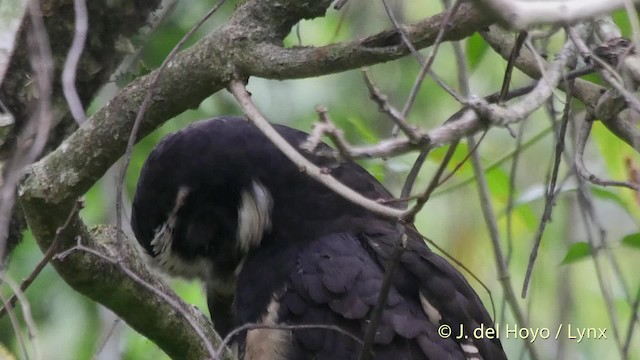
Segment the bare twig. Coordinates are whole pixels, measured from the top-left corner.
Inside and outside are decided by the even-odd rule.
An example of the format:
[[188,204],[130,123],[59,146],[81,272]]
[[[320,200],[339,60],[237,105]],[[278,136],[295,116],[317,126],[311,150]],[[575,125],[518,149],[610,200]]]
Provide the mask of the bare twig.
[[552,94],[562,78],[564,66],[574,54],[574,45],[570,42],[566,42],[562,50],[555,60],[546,71],[546,75],[526,97],[518,102],[508,106],[502,106],[495,104],[488,104],[485,99],[478,98],[470,99],[469,104],[483,116],[490,120],[495,124],[499,126],[504,126],[508,124],[518,122],[526,118],[534,111],[542,106]]
[[587,240],[590,246],[598,282],[605,303],[605,307],[610,318],[612,331],[618,349],[622,355],[623,347],[619,332],[616,310],[609,283],[605,278],[603,266],[601,257],[599,256],[599,252],[604,243],[602,242],[604,234],[601,231],[599,235],[600,244],[597,243],[589,224],[595,221],[594,219],[592,205],[588,198],[588,192],[586,191],[584,182],[578,179],[578,207],[584,223]]
[[[57,252],[58,252],[61,239],[60,235],[69,225],[74,217],[83,206],[82,201],[77,201],[68,216],[64,224],[56,230],[56,234],[49,247],[42,258],[28,277],[24,280],[22,282],[19,288],[21,292],[25,291],[37,277],[44,268]],[[17,294],[14,294],[9,300],[9,304],[13,307],[17,300]],[[0,309],[0,319],[6,312],[8,308],[4,307]]]
[[506,230],[507,244],[506,263],[508,267],[510,265],[513,253],[513,212],[515,199],[516,189],[515,183],[518,172],[518,166],[521,152],[523,149],[522,143],[524,135],[524,131],[527,120],[520,122],[518,129],[518,132],[516,136],[516,142],[511,164],[509,179],[508,195],[506,209]]
[[[441,126],[422,133],[422,142],[419,144],[413,144],[409,139],[401,138],[394,138],[382,140],[375,145],[363,146],[351,146],[347,142],[343,142],[349,158],[356,159],[386,158],[395,156],[417,150],[424,149],[428,150],[448,144],[486,128],[486,125],[480,120],[475,112],[469,108],[463,108],[454,114],[444,122]],[[508,93],[505,100],[508,100],[528,93],[537,85],[536,84],[516,89]],[[583,68],[571,72],[567,75],[567,79],[571,79],[592,72],[592,68]],[[498,101],[500,94],[494,93],[484,98],[487,103],[492,103]],[[312,135],[311,140],[317,137]],[[311,145],[308,141],[307,144]]]
[[[509,267],[512,256],[513,245],[512,226],[512,213],[515,195],[515,180],[517,173],[518,163],[526,121],[522,121],[519,126],[516,138],[516,147],[513,154],[512,163],[509,180],[509,189],[506,210],[506,226],[507,246],[506,263]],[[516,60],[520,53],[521,48],[528,36],[528,33],[523,31],[519,33],[507,63],[507,67],[499,96],[499,103],[504,101],[508,96],[512,73],[515,66]]]
[[8,309],[8,313],[10,321],[18,342],[20,344],[20,348],[23,353],[24,359],[29,359],[26,343],[21,330],[20,325],[11,305],[8,302],[0,291],[0,301],[2,301],[3,305]]
[[399,233],[394,245],[391,257],[387,262],[382,284],[377,300],[376,304],[369,319],[369,324],[365,332],[363,342],[363,346],[357,360],[368,360],[373,356],[372,349],[379,324],[382,317],[389,293],[391,289],[393,275],[399,264],[402,255],[406,249],[407,241],[406,228],[404,223],[399,222],[397,226]]
[[560,163],[564,149],[565,135],[570,115],[572,100],[570,92],[567,92],[566,101],[560,128],[558,136],[556,140],[555,155],[552,172],[545,197],[545,204],[542,217],[538,226],[533,243],[533,247],[530,253],[529,260],[523,283],[521,296],[526,299],[529,284],[544,231],[547,223],[550,219],[552,210],[555,203],[557,192],[556,186]]
[[625,358],[628,356],[629,350],[633,336],[633,334],[635,327],[635,323],[639,316],[640,300],[640,287],[636,293],[635,299],[631,305],[632,313],[629,320],[629,324],[627,330],[627,334],[622,348],[623,358]]
[[498,103],[502,103],[505,99],[509,91],[511,80],[512,73],[515,66],[515,59],[519,56],[521,48],[527,38],[528,33],[525,31],[519,33],[512,51],[507,63],[507,67],[505,71],[505,74],[499,97]]
[[[493,246],[495,260],[498,273],[498,277],[503,289],[505,298],[517,322],[523,327],[528,327],[528,322],[518,302],[515,292],[511,283],[509,271],[504,256],[498,230],[497,223],[490,199],[488,187],[485,175],[483,171],[478,151],[472,153],[471,159],[474,171],[477,181],[481,207]],[[523,341],[529,353],[531,359],[540,359],[535,346],[531,341]],[[475,147],[475,142],[472,137],[468,137],[469,147]]]
[[406,119],[403,113],[390,104],[388,100],[388,97],[377,88],[366,69],[365,68],[362,72],[365,82],[369,91],[370,97],[378,106],[380,112],[387,114],[395,124],[409,139],[413,144],[420,142],[421,137],[416,127],[409,124]]
[[254,105],[245,87],[244,83],[238,80],[233,80],[230,85],[230,90],[240,105],[250,121],[261,130],[264,135],[281,151],[304,172],[346,199],[369,210],[391,219],[400,219],[403,215],[403,211],[391,207],[385,206],[374,200],[365,197],[346,186],[305,158],[275,130]]
[[74,0],[75,21],[74,36],[71,48],[65,61],[62,76],[62,82],[63,92],[68,104],[71,113],[78,124],[83,123],[86,117],[83,105],[80,99],[75,85],[76,73],[79,61],[82,54],[87,35],[88,27],[88,15],[85,0]]
[[382,3],[388,16],[391,21],[394,28],[399,34],[401,38],[402,42],[410,51],[413,56],[417,59],[420,64],[424,61],[422,56],[415,47],[409,38],[406,32],[398,21],[393,12],[387,1],[388,0],[382,0]]
[[150,284],[133,271],[128,268],[119,260],[103,254],[96,250],[85,246],[81,242],[80,236],[76,245],[65,251],[56,255],[53,259],[62,260],[72,253],[78,251],[84,252],[90,254],[116,266],[126,275],[132,280],[146,288],[167,303],[187,321],[197,335],[201,340],[209,354],[213,357],[215,356],[216,352],[209,340],[203,331],[188,312],[177,302],[172,298],[161,290]]
[[308,137],[307,141],[299,147],[310,152],[314,151],[320,143],[323,136],[328,136],[336,147],[340,158],[350,159],[351,146],[350,146],[345,138],[342,130],[335,125],[329,116],[326,107],[322,106],[317,106],[316,111],[319,117],[319,122],[314,124],[312,134]]
[[415,205],[405,213],[404,217],[404,221],[408,223],[413,223],[415,219],[415,215],[422,209],[429,199],[431,195],[440,183],[440,179],[454,154],[458,144],[457,142],[454,142],[448,149],[446,154],[433,177],[427,187],[425,191],[418,197]]
[[460,0],[456,0],[451,8],[447,10],[436,38],[427,59],[423,64],[421,61],[421,69],[411,90],[402,112],[405,118],[407,117],[417,97],[419,91],[426,75],[430,72],[432,65],[438,50],[438,48],[443,39],[449,23],[459,9],[461,2]]
[[639,15],[634,5],[634,1],[630,0],[623,0],[625,9],[631,26],[634,46],[638,49],[640,49],[640,22],[638,19]]
[[391,202],[400,201],[405,209],[408,205],[408,201],[416,198],[411,195],[413,187],[428,155],[431,149],[427,147],[421,150],[416,159],[405,179],[403,187],[399,199],[390,199]]
[[[640,151],[640,132],[636,127],[629,124],[616,115],[625,107],[611,111],[613,115],[606,113],[602,114],[596,107],[596,114],[598,114],[598,118],[603,119],[602,124],[616,136],[631,146],[637,151]],[[580,79],[576,79],[573,91],[574,96],[591,107],[600,103],[608,103],[605,98],[609,95],[605,88],[590,82]],[[488,31],[481,31],[480,33],[493,49],[505,59],[509,57],[510,53],[507,49],[511,49],[514,41],[511,34],[496,26],[490,26]],[[528,50],[522,52],[516,63],[516,67],[529,76],[535,79],[541,78],[541,74],[537,65],[537,55]],[[564,90],[561,83],[559,89]]]
[[96,360],[98,356],[104,349],[107,344],[115,332],[118,326],[121,322],[121,318],[116,318],[112,323],[107,332],[102,339],[99,344],[94,354],[93,359]]
[[[4,273],[0,273],[0,278],[4,283],[8,284],[14,295],[18,297],[29,336],[29,338],[32,344],[34,357],[36,359],[41,359],[42,355],[39,348],[38,341],[38,333],[36,324],[33,318],[30,305],[20,288],[13,280]],[[4,298],[3,303],[7,304]]]
[[[578,184],[579,200],[581,205],[581,209],[586,215],[598,235],[599,244],[593,244],[595,250],[593,255],[599,255],[602,251],[608,259],[611,266],[612,271],[624,293],[625,299],[632,310],[635,302],[635,300],[626,283],[618,261],[615,255],[611,249],[611,245],[607,238],[605,229],[596,212],[591,194],[585,184],[584,180],[578,177]],[[614,326],[614,334],[618,348],[623,355],[625,354],[625,349],[621,337],[614,307],[610,306],[607,310]],[[605,302],[607,306],[613,305],[614,301],[611,288],[606,288],[603,286],[611,284],[608,281],[602,284],[601,290],[605,298]],[[640,324],[640,317],[636,317],[636,321]],[[602,271],[602,269],[596,266],[596,271]],[[600,275],[604,280],[604,273]],[[624,355],[622,359],[626,359]]]
[[568,28],[567,31],[571,39],[582,55],[586,59],[594,61],[598,66],[599,72],[603,79],[618,91],[619,94],[624,97],[628,105],[631,105],[636,112],[640,113],[640,100],[630,91],[625,88],[623,80],[616,70],[611,67],[608,63],[601,59],[589,49],[587,45],[578,33],[575,28]]
[[587,140],[591,130],[594,119],[591,114],[587,113],[582,123],[582,125],[579,131],[578,140],[576,145],[575,158],[575,165],[579,176],[584,179],[596,185],[604,186],[625,187],[636,191],[640,191],[640,184],[628,181],[603,180],[598,177],[587,170],[583,158]]
[[475,143],[475,147],[469,150],[466,156],[457,164],[456,165],[452,171],[444,177],[442,179],[439,183],[438,186],[442,185],[452,177],[466,162],[470,159],[473,152],[477,151],[478,148],[484,139],[486,135],[489,132],[486,130],[480,135],[480,139]]
[[145,38],[140,46],[137,47],[134,52],[126,56],[121,62],[116,70],[111,77],[117,79],[127,75],[127,73],[131,73],[136,71],[135,66],[138,62],[145,48],[145,44],[148,43],[149,38],[170,16],[174,11],[178,3],[178,0],[162,0],[162,5],[153,15],[144,31]]
[[34,55],[29,57],[33,68],[36,87],[39,94],[39,100],[35,109],[23,131],[25,138],[33,137],[30,147],[21,151],[16,151],[15,155],[7,165],[2,185],[0,189],[0,262],[4,257],[8,233],[8,229],[12,211],[15,203],[15,188],[23,173],[25,167],[35,161],[44,149],[52,123],[51,99],[52,77],[52,67],[53,62],[47,34],[43,19],[39,1],[29,1],[30,30],[29,35],[30,52]]

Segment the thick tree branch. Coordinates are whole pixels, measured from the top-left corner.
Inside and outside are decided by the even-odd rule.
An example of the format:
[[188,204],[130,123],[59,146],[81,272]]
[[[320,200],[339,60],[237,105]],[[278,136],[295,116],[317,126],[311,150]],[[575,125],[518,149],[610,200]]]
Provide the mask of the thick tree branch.
[[[128,6],[109,5],[111,1],[87,1],[88,17],[91,23],[85,50],[78,64],[76,80],[76,86],[82,102],[86,105],[99,89],[108,79],[126,54],[121,45],[137,33],[160,3],[160,0],[135,0]],[[16,38],[15,48],[5,77],[0,85],[0,97],[14,116],[16,121],[10,140],[0,145],[0,158],[6,157],[8,152],[15,146],[15,136],[21,131],[36,98],[31,80],[33,76],[29,60],[29,53],[27,43],[27,36],[30,20],[25,17]],[[51,45],[56,76],[52,96],[55,112],[54,121],[59,124],[68,112],[62,92],[61,76],[63,65],[70,47],[74,33],[68,26],[74,23],[73,1],[40,0],[41,7],[46,10],[44,20]]]
[[[325,75],[385,62],[396,59],[410,52],[403,42],[401,34],[394,28],[366,38],[345,43],[333,44],[320,47],[302,47],[284,48],[274,43],[263,43],[244,49],[247,53],[237,59],[237,64],[243,74],[267,78],[282,79],[302,78]],[[443,36],[443,41],[460,40],[486,28],[493,23],[493,19],[484,15],[470,4],[463,4],[459,8]],[[403,25],[404,34],[412,42],[414,47],[418,49],[433,45],[446,18],[445,12],[412,24]]]
[[[117,242],[114,227],[99,227],[90,231],[76,216],[69,226],[59,233],[61,251],[72,249],[64,255],[53,259],[52,263],[63,279],[76,290],[95,301],[103,304],[120,316],[133,328],[154,342],[173,359],[203,359],[211,357],[212,351],[208,350],[197,331],[204,332],[212,348],[218,348],[222,340],[216,335],[210,322],[201,311],[185,303],[166,285],[147,269],[138,250],[132,241]],[[49,236],[49,221],[41,217],[28,218],[32,231]],[[27,213],[32,214],[38,213],[39,200],[22,202]],[[104,256],[100,257],[89,252],[73,249],[78,243]],[[126,266],[129,271],[123,271],[122,266]],[[107,257],[118,261],[106,261]],[[49,212],[57,209],[48,207]],[[226,359],[232,359],[227,353]]]

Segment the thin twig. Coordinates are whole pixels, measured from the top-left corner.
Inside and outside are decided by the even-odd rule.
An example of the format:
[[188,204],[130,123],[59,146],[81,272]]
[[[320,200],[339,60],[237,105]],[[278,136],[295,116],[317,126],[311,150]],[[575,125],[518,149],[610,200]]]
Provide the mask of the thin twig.
[[613,87],[617,90],[619,94],[623,96],[626,101],[636,112],[640,113],[640,100],[630,91],[624,87],[624,82],[619,74],[607,63],[594,54],[592,52],[588,47],[575,28],[568,28],[567,33],[584,58],[595,62],[599,66],[598,70],[602,78]]
[[429,199],[434,190],[439,186],[441,177],[454,154],[458,144],[457,141],[450,145],[442,161],[433,177],[425,190],[416,200],[416,204],[406,212],[404,216],[404,220],[408,223],[413,223],[415,219],[415,215],[422,209]]
[[362,73],[371,98],[378,106],[379,111],[385,113],[395,124],[409,139],[413,143],[417,143],[421,141],[421,136],[415,126],[409,124],[403,114],[397,109],[389,103],[388,98],[381,90],[377,88],[370,76],[367,69],[363,69]]
[[599,253],[602,244],[597,244],[593,234],[589,225],[594,219],[590,201],[588,199],[588,192],[586,191],[584,182],[578,179],[578,189],[577,196],[579,204],[578,208],[582,217],[584,223],[587,240],[590,246],[596,274],[599,285],[611,323],[612,330],[617,347],[621,354],[623,353],[623,347],[620,336],[617,320],[617,315],[615,306],[608,281],[605,280],[603,265]]
[[94,354],[93,359],[96,360],[101,352],[103,351],[110,339],[112,337],[121,321],[121,319],[120,318],[116,318],[112,323],[112,324],[104,337],[100,342],[100,344],[97,348]]
[[[423,133],[424,140],[422,144],[412,144],[408,139],[402,138],[394,138],[381,140],[377,144],[369,146],[349,146],[349,156],[354,159],[360,159],[383,158],[395,156],[420,149],[432,149],[452,142],[472,133],[479,131],[486,128],[486,124],[482,123],[476,114],[468,107],[462,109],[454,114],[439,127],[430,130]],[[509,92],[505,99],[507,100],[528,94],[538,85],[540,81],[531,85],[516,89]],[[572,71],[566,76],[568,80],[593,72],[593,67],[586,67]],[[484,99],[487,103],[493,103],[499,100],[500,92],[486,96]]]
[[82,124],[86,118],[84,109],[75,85],[76,73],[79,61],[82,54],[87,35],[88,27],[88,15],[85,0],[74,0],[75,23],[73,40],[71,48],[65,61],[62,76],[62,82],[63,92],[71,113],[78,124]]
[[[460,182],[443,189],[434,193],[434,196],[439,196],[456,190],[460,188],[468,185],[476,181],[475,176],[469,176]],[[522,150],[526,149],[534,145],[546,137],[551,130],[551,127],[547,127],[539,132],[523,143]],[[508,160],[512,158],[515,152],[516,151],[512,150],[500,158],[495,160],[484,168],[484,172],[487,173],[497,168]]]
[[[413,186],[422,167],[431,149],[426,147],[421,150],[405,180],[401,193],[400,199],[407,199],[407,201],[402,204],[406,208],[408,205],[408,200],[411,196]],[[454,49],[458,65],[458,69],[460,88],[463,89],[463,93],[465,96],[469,93],[466,66],[462,50],[459,45],[459,42],[454,42]],[[423,197],[425,203],[437,186],[439,186],[445,181],[443,180],[434,185],[434,187],[421,195],[420,194],[417,198]],[[457,148],[458,142],[456,139],[451,145],[449,150]],[[448,1],[445,1],[445,6],[448,6]],[[449,153],[449,151],[445,157],[446,158]],[[455,169],[451,174],[456,171]]]
[[521,152],[523,149],[523,143],[524,131],[527,121],[524,121],[519,124],[515,147],[513,153],[509,178],[509,187],[508,198],[505,212],[507,217],[506,223],[507,243],[507,264],[509,264],[512,258],[513,246],[512,214],[514,207],[516,188],[516,179],[518,172],[518,166]]
[[562,155],[564,151],[565,134],[570,116],[572,97],[568,90],[559,133],[556,142],[554,162],[551,176],[545,197],[545,204],[542,216],[535,235],[524,280],[521,294],[522,298],[526,298],[531,277],[544,231],[547,223],[551,218],[551,214],[555,201],[557,195],[556,186]]
[[405,213],[401,210],[383,205],[375,200],[366,198],[357,192],[343,184],[311,162],[304,157],[276,131],[255,106],[252,101],[244,83],[238,80],[232,80],[230,86],[230,91],[241,106],[248,119],[281,151],[304,172],[344,198],[352,202],[378,214],[393,219],[400,219]]
[[[348,150],[348,157],[355,159],[387,158],[417,150],[430,150],[434,148],[439,147],[486,128],[486,124],[482,123],[475,112],[468,107],[465,107],[451,116],[441,126],[422,133],[423,139],[420,144],[412,144],[410,140],[405,138],[397,138],[383,139],[374,145],[364,146],[353,146],[344,141],[345,147]],[[528,94],[540,82],[536,82],[535,84],[516,89],[509,92],[505,100]],[[586,67],[570,72],[567,76],[568,80],[579,76],[593,72],[592,67]],[[499,98],[500,93],[495,93],[485,97],[485,101],[489,103],[496,102]]]
[[494,124],[499,126],[503,126],[520,121],[526,118],[543,104],[553,95],[553,92],[563,78],[563,71],[565,66],[574,56],[575,49],[572,42],[567,41],[554,61],[549,66],[546,70],[544,75],[529,94],[519,101],[509,106],[503,106],[496,104],[488,104],[487,101],[481,98],[473,98],[469,100],[469,105]]
[[[409,201],[415,198],[411,194],[413,187],[431,149],[427,147],[421,150],[405,179],[403,187],[401,191],[401,196],[397,199],[390,199],[391,202],[399,201],[402,202],[403,208],[407,208]],[[383,203],[389,203],[388,201]]]
[[423,57],[413,45],[412,41],[408,38],[407,34],[402,26],[398,21],[396,17],[388,3],[387,0],[382,0],[382,3],[388,16],[391,21],[394,28],[399,34],[401,38],[402,42],[422,66],[424,60]]
[[[516,142],[511,163],[511,166],[509,178],[508,195],[506,207],[506,232],[507,242],[506,265],[509,267],[513,256],[513,213],[516,189],[516,179],[518,172],[518,166],[521,152],[523,149],[522,145],[525,127],[527,122],[526,120],[519,123],[518,130],[516,137]],[[505,309],[504,303],[502,309]],[[504,319],[504,312],[502,316]]]
[[[494,254],[498,273],[498,277],[503,289],[504,295],[516,320],[521,327],[528,327],[528,322],[518,303],[518,301],[511,283],[509,271],[504,257],[495,215],[491,204],[487,182],[480,160],[478,151],[472,153],[471,159],[475,176],[477,181],[481,208],[493,246]],[[524,342],[531,359],[536,360],[539,358],[535,345],[526,339]],[[475,147],[475,142],[472,137],[468,137],[469,147]]]
[[161,78],[164,71],[187,40],[224,4],[225,0],[219,0],[180,40],[165,59],[155,74],[142,103],[137,113],[128,141],[123,161],[118,178],[116,197],[116,226],[118,241],[122,241],[122,234],[121,230],[122,224],[122,196],[126,171],[131,160],[133,148],[137,137],[138,131],[147,110],[151,104],[158,83]]
[[29,358],[26,343],[21,330],[20,325],[11,305],[2,294],[0,291],[0,300],[8,311],[9,318],[17,339],[17,341],[20,345],[20,348],[23,353],[24,359],[28,360]]
[[350,159],[350,146],[345,138],[342,130],[335,125],[328,114],[327,108],[323,106],[316,106],[316,112],[319,117],[320,122],[315,124],[314,125],[314,130],[307,143],[300,146],[303,147],[308,143],[308,150],[313,152],[320,142],[322,136],[327,135],[337,149],[340,156],[342,158]]
[[479,140],[475,143],[475,147],[469,150],[466,156],[457,164],[456,165],[452,171],[444,177],[442,179],[438,185],[438,186],[442,185],[452,177],[470,158],[473,152],[477,151],[478,148],[486,136],[489,130],[485,130],[480,136]]
[[625,9],[631,26],[634,46],[638,49],[640,49],[640,22],[638,19],[639,14],[638,13],[635,6],[634,6],[632,1],[628,0],[623,0]]
[[[20,305],[28,332],[29,338],[32,344],[34,356],[35,359],[41,359],[42,357],[38,344],[38,332],[37,327],[32,315],[30,304],[17,284],[9,277],[4,273],[0,273],[0,280],[7,284],[14,293],[14,296],[18,297]],[[6,303],[3,298],[3,302]]]
[[138,60],[142,54],[149,39],[156,31],[168,19],[175,9],[178,2],[178,0],[163,0],[162,7],[155,12],[153,16],[149,21],[148,25],[144,30],[144,39],[141,45],[136,48],[134,52],[126,56],[121,62],[117,69],[111,77],[117,79],[127,75],[127,74],[136,72],[135,65],[138,64]]
[[633,336],[633,334],[635,327],[635,323],[639,316],[640,300],[640,287],[636,293],[635,299],[632,304],[631,308],[632,312],[627,330],[627,334],[622,348],[623,358],[627,358],[629,350]]
[[520,51],[527,38],[528,33],[525,31],[519,33],[517,37],[514,45],[512,49],[511,54],[507,62],[507,68],[506,68],[502,86],[500,92],[498,103],[502,103],[506,98],[509,91],[511,80],[512,73],[515,66],[515,62],[520,53]]
[[403,223],[399,222],[397,226],[399,233],[394,245],[391,257],[387,262],[380,292],[378,295],[377,301],[369,320],[369,324],[364,335],[363,344],[358,360],[366,360],[371,359],[373,345],[380,321],[382,317],[387,300],[391,287],[394,273],[398,266],[402,255],[406,249],[407,241],[406,228]]
[[27,138],[34,136],[31,132],[35,130],[35,135],[30,148],[17,150],[8,164],[4,174],[3,183],[0,187],[0,261],[4,258],[11,215],[15,202],[16,186],[23,173],[26,166],[34,162],[40,155],[46,144],[52,124],[51,98],[53,63],[49,41],[39,1],[28,1],[28,8],[30,19],[30,28],[28,32],[30,59],[31,66],[33,70],[34,83],[39,95],[35,110],[29,119],[20,137]]
[[192,316],[176,301],[170,296],[165,293],[161,290],[150,284],[133,271],[128,268],[119,260],[103,254],[96,250],[85,246],[81,242],[81,238],[78,236],[78,241],[75,246],[61,253],[58,254],[53,258],[61,261],[72,253],[78,251],[87,253],[97,257],[117,267],[132,280],[146,288],[167,303],[187,321],[201,340],[209,354],[213,357],[215,356],[216,352],[209,340],[203,331],[194,320]]
[[[57,252],[62,238],[60,234],[70,225],[71,221],[78,212],[83,206],[82,201],[76,201],[63,225],[57,229],[53,240],[45,253],[34,269],[26,279],[22,281],[19,288],[21,292],[24,292],[32,283]],[[13,307],[18,299],[15,293],[9,300],[9,304]],[[0,319],[6,312],[8,308],[4,307],[0,309]]]
[[410,92],[407,100],[401,114],[406,118],[411,110],[416,99],[425,77],[430,71],[439,47],[443,39],[449,23],[459,8],[461,3],[461,0],[456,0],[451,8],[447,10],[446,14],[442,22],[442,25],[431,49],[429,55],[424,63],[421,63],[421,68],[419,73]]
[[576,145],[575,162],[576,169],[580,177],[596,185],[604,186],[625,187],[636,191],[640,191],[640,184],[632,182],[626,181],[604,180],[589,172],[584,163],[584,158],[583,158],[587,140],[591,130],[593,121],[595,120],[591,114],[587,113],[584,118],[583,123],[579,131],[578,140]]
[[487,293],[492,307],[492,317],[495,318],[496,311],[493,296],[491,291],[487,285],[479,278],[466,266],[446,251],[431,239],[421,234],[418,230],[413,227],[407,227],[407,229],[415,234],[425,241],[450,261],[460,268],[480,284]]

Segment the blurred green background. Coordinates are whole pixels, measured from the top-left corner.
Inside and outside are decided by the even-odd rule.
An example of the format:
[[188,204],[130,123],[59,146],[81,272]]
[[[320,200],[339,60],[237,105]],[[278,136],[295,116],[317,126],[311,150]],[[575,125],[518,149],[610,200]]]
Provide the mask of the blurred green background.
[[[520,300],[533,328],[549,328],[552,339],[538,339],[534,342],[545,359],[619,359],[612,326],[595,273],[593,260],[575,243],[588,241],[577,209],[574,180],[569,180],[559,197],[544,235],[527,300]],[[162,359],[167,357],[155,345],[120,322],[111,313],[69,288],[49,265],[26,293],[38,330],[36,339],[44,359]],[[504,249],[512,248],[510,271],[514,287],[519,295],[536,229],[544,207],[544,190],[553,156],[554,140],[549,119],[545,111],[539,111],[526,122],[524,145],[516,180],[516,202],[511,239],[507,239],[505,209],[509,193],[509,177],[515,140],[505,129],[491,129],[479,147],[499,223]],[[308,131],[317,119],[315,105],[327,105],[331,116],[353,144],[371,144],[389,136],[392,125],[370,99],[359,70],[319,78],[290,81],[251,79],[249,87],[258,106],[270,120]],[[421,232],[470,269],[491,291],[496,310],[496,321],[503,326],[516,326],[509,310],[505,310],[491,245],[479,205],[476,186],[470,163],[466,163],[448,182],[439,189],[418,216],[417,224]],[[615,257],[620,266],[623,283],[606,260],[603,274],[612,294],[616,314],[615,322],[624,340],[632,316],[627,296],[635,297],[640,285],[637,267],[640,251],[632,237],[623,242],[625,236],[637,233],[640,216],[638,200],[630,190],[592,188],[597,217],[605,229],[610,248],[604,258]],[[94,111],[132,78],[159,66],[172,48],[214,1],[182,1],[160,27],[150,36],[141,35],[136,46],[147,43],[132,71],[115,79],[91,105],[90,112]],[[381,2],[353,1],[342,11],[329,10],[325,18],[300,23],[299,30],[301,45],[318,45],[363,37],[391,26]],[[126,202],[128,208],[142,164],[153,147],[162,137],[194,121],[224,114],[239,114],[239,110],[229,93],[221,92],[204,101],[200,106],[171,120],[136,146],[126,180]],[[629,147],[610,134],[602,125],[596,124],[585,155],[588,169],[604,178],[627,179],[626,160],[640,168],[640,157]],[[477,34],[463,42],[470,68],[471,92],[477,95],[486,95],[500,89],[506,63],[489,48]],[[401,109],[419,70],[419,63],[411,56],[400,60],[371,67],[370,74],[392,103]],[[461,106],[431,80],[426,79],[409,120],[424,129],[435,128]],[[88,192],[82,216],[89,225],[114,223],[116,166]],[[411,154],[392,159],[364,161],[363,165],[396,194],[417,155]],[[8,274],[18,282],[28,275],[42,256],[29,233],[12,256]],[[403,22],[414,21],[441,12],[440,2],[394,1],[394,11]],[[433,68],[448,84],[456,88],[457,74],[451,44],[446,43],[441,46]],[[560,323],[576,327],[607,328],[607,339],[575,341],[565,335],[554,341],[555,331]],[[180,296],[206,312],[206,302],[199,283],[169,280]],[[20,358],[21,349],[7,316],[0,319],[0,342]],[[445,153],[444,147],[431,153],[418,181],[417,190],[424,189]],[[233,9],[233,2],[228,2],[196,35],[188,44],[192,44],[225,21]],[[503,343],[511,359],[527,358],[522,340],[502,338]],[[636,329],[632,342],[631,359],[640,359],[640,329]],[[618,12],[614,16],[624,33],[630,34],[626,13]],[[457,150],[450,169],[466,156],[468,149],[463,144]],[[471,282],[491,310],[488,293],[476,281]],[[528,78],[516,71],[512,87],[529,84]],[[287,39],[287,46],[299,45],[295,29]],[[555,95],[556,109],[562,110],[564,94]],[[13,15],[2,5],[0,14],[5,20]],[[12,294],[6,284],[0,291],[5,298]],[[574,261],[562,264],[570,249]],[[567,163],[562,162],[561,177],[568,171]]]

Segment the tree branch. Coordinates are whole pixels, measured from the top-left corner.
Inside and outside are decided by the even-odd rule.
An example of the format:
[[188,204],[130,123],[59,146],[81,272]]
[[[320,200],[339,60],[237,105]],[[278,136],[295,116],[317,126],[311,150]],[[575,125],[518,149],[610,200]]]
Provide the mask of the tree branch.
[[250,99],[250,95],[246,89],[245,84],[237,80],[233,80],[230,85],[230,91],[234,96],[251,122],[281,151],[303,172],[321,183],[346,199],[363,207],[386,217],[394,219],[399,219],[403,216],[404,211],[383,205],[374,199],[369,199],[360,194],[337,180],[330,174],[326,172],[305,158],[275,130],[272,126],[261,114]]
[[[532,1],[510,0],[474,0],[475,3],[484,8],[493,15],[498,17],[502,23],[516,30],[525,30],[535,25],[552,24],[566,25],[574,23],[614,11],[625,6],[625,1],[633,1],[631,0],[612,0],[608,1],[594,0]],[[640,1],[634,0],[637,5]]]
[[[273,79],[287,79],[313,77],[335,73],[398,59],[410,52],[402,40],[401,34],[394,28],[363,39],[318,47],[302,47],[284,48],[277,44],[271,43],[262,43],[243,49],[246,53],[237,59],[237,64],[243,75],[250,75]],[[450,21],[441,40],[446,41],[460,40],[493,24],[493,19],[484,15],[471,4],[462,4],[456,12],[456,16]],[[412,24],[403,25],[404,33],[416,49],[422,48],[433,45],[447,17],[447,11]]]
[[[91,21],[91,31],[87,32],[88,40],[77,67],[75,83],[82,103],[86,105],[99,89],[108,79],[126,54],[121,45],[131,39],[147,21],[151,13],[160,5],[160,0],[134,0],[126,7],[108,5],[109,1],[102,0],[87,2],[87,14]],[[25,133],[23,139],[29,139],[32,135],[25,132],[28,120],[36,107],[38,89],[33,85],[34,71],[30,64],[30,53],[28,43],[28,36],[31,20],[26,16],[23,20],[18,31],[14,48],[5,76],[0,84],[0,98],[5,112],[13,114],[14,122],[5,137],[0,138],[0,161],[12,157],[23,145],[18,143],[18,134]],[[53,128],[49,135],[47,147],[44,153],[59,145],[67,135],[77,127],[69,112],[60,84],[60,77],[63,67],[63,63],[72,40],[73,34],[68,25],[74,23],[73,2],[64,2],[48,0],[39,0],[40,5],[47,10],[47,15],[43,19],[51,48],[54,71],[51,95]],[[14,206],[10,222],[7,250],[11,250],[21,239],[25,221],[21,211]],[[4,167],[2,177],[8,176],[8,168]]]
[[[599,115],[604,114],[607,115],[601,118],[603,125],[616,136],[640,152],[640,131],[631,124],[624,121],[617,115],[625,107],[621,106],[614,110],[604,111],[597,109],[601,106],[605,106],[612,103],[605,88],[590,82],[580,79],[576,79],[572,91],[572,95],[583,103],[592,111]],[[514,40],[510,33],[503,30],[496,26],[492,26],[486,31],[481,31],[480,33],[493,49],[504,58],[508,60],[512,47],[513,49]],[[542,78],[538,62],[545,62],[545,61],[525,47],[521,51],[520,55],[515,62],[516,67],[527,75],[534,79],[538,79]],[[558,88],[566,92],[563,84],[559,84]]]

